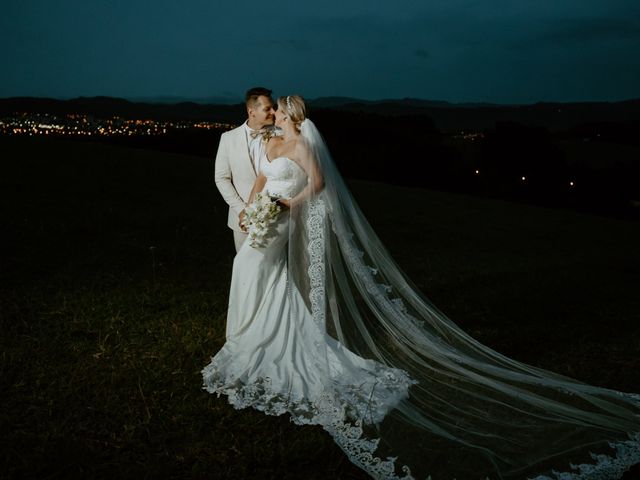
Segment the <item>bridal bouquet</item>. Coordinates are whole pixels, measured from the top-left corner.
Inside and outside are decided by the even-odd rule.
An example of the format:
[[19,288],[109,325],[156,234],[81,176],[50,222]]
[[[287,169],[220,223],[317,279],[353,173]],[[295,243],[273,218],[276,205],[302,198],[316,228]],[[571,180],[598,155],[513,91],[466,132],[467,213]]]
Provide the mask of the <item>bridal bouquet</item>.
[[250,245],[255,248],[264,246],[269,227],[276,219],[281,210],[280,206],[277,202],[277,198],[263,193],[257,193],[253,202],[245,210],[245,214],[242,224],[248,232],[248,238]]

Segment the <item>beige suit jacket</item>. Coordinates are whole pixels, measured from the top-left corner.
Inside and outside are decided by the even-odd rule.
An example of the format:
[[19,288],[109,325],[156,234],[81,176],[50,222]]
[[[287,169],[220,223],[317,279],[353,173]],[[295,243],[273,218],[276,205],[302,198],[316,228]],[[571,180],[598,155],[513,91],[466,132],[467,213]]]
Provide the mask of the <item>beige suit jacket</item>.
[[249,147],[244,125],[240,126],[221,135],[215,162],[215,183],[223,198],[229,206],[228,227],[236,231],[242,231],[238,224],[240,212],[244,209],[247,204],[250,193],[257,177],[254,166],[249,153]]

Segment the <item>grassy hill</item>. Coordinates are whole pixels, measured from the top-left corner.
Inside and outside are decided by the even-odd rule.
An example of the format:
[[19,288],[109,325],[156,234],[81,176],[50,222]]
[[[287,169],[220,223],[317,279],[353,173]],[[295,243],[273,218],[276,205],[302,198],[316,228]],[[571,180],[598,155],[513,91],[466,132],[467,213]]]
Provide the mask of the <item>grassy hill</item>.
[[[200,371],[222,344],[234,242],[226,225],[226,207],[213,184],[213,160],[89,143],[0,137],[0,204],[4,244],[0,258],[0,335],[1,349],[0,445],[2,477],[77,478],[367,478],[349,463],[321,428],[293,426],[285,417],[272,418],[252,410],[236,411],[225,402],[201,390]],[[481,341],[512,357],[598,385],[628,391],[640,391],[640,232],[639,223],[425,190],[352,181],[353,192],[394,257],[421,289],[449,316]]]

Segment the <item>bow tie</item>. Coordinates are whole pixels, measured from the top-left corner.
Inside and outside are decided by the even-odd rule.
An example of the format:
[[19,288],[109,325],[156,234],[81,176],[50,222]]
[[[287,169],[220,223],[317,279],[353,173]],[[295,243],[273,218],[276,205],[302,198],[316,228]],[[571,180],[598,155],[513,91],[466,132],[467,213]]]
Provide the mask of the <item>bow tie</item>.
[[250,130],[249,134],[252,139],[254,139],[260,135],[266,142],[272,137],[278,135],[278,129],[272,125],[269,125],[257,130]]

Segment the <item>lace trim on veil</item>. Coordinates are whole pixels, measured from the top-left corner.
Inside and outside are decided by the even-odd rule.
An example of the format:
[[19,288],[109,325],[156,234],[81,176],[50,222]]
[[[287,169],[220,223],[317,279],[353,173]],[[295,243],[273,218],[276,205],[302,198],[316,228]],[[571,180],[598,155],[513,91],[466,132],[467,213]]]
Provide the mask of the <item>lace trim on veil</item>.
[[[553,471],[551,476],[540,475],[531,480],[605,480],[621,478],[625,472],[631,467],[640,463],[640,431],[633,434],[629,434],[629,440],[618,442],[610,442],[609,446],[615,451],[615,455],[597,454],[591,453],[590,456],[596,463],[571,464],[572,472],[565,472]],[[630,399],[640,408],[640,395],[620,392],[616,392],[621,396]]]
[[[354,424],[344,421],[345,416],[344,407],[334,406],[325,410],[325,417],[322,422],[323,427],[332,437],[345,453],[351,462],[363,469],[375,478],[393,480],[402,478],[406,480],[413,479],[408,466],[403,466],[402,471],[406,474],[402,477],[396,476],[395,457],[388,457],[385,461],[374,455],[380,439],[376,438],[370,439],[365,437],[361,420],[357,420]],[[316,198],[310,202],[307,213],[308,217],[306,224],[308,230],[309,242],[308,249],[310,261],[308,272],[310,283],[310,290],[309,294],[313,319],[317,326],[324,330],[326,317],[325,312],[325,267],[324,263],[325,241],[325,234],[324,230],[326,215],[326,208],[322,198]],[[404,389],[414,383],[407,375]]]
[[629,440],[615,443],[609,443],[610,447],[615,450],[615,455],[597,454],[591,453],[590,456],[596,462],[592,464],[585,463],[578,465],[570,464],[574,472],[561,472],[554,470],[551,476],[540,475],[531,480],[608,480],[621,478],[626,470],[640,462],[640,432],[629,436]]
[[310,202],[306,226],[308,231],[309,243],[307,248],[309,255],[309,261],[308,274],[310,282],[310,287],[309,298],[311,305],[311,310],[312,316],[317,326],[324,330],[325,320],[325,284],[324,280],[325,270],[324,259],[325,243],[323,230],[326,212],[323,199],[317,199]]

